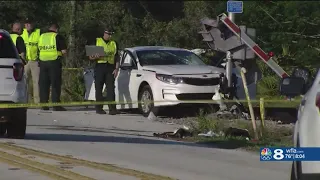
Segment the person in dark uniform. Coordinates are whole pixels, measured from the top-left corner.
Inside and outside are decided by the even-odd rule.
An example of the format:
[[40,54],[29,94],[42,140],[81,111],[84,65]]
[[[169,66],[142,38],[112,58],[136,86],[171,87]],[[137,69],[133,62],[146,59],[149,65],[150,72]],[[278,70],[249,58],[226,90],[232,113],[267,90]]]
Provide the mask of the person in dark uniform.
[[26,59],[26,47],[23,39],[20,35],[22,34],[21,23],[17,22],[14,22],[12,26],[12,30],[10,34],[10,36],[12,40],[15,45],[20,56],[23,61],[24,64],[26,64],[25,57]]
[[[56,103],[60,102],[61,89],[62,79],[62,58],[66,55],[67,51],[67,47],[64,38],[60,35],[58,33],[59,26],[54,23],[50,25],[48,32],[44,33],[40,36],[38,44],[39,50],[39,55],[40,75],[39,79],[40,95],[40,103],[47,103],[49,99],[50,86],[52,86],[52,103]],[[55,111],[65,111],[66,109],[60,106],[56,106],[52,108]],[[49,107],[42,107],[42,110],[49,110]]]
[[[89,59],[96,62],[94,73],[95,87],[96,92],[95,93],[96,101],[104,101],[103,94],[103,87],[105,83],[107,90],[107,95],[106,100],[110,102],[115,102],[115,85],[114,87],[115,79],[118,75],[119,67],[119,62],[118,47],[117,43],[113,40],[111,40],[111,35],[114,33],[105,28],[102,37],[97,38],[93,41],[87,44],[90,45],[103,46],[106,56],[102,57],[98,56],[100,55],[90,56]],[[117,114],[116,104],[109,104],[109,115],[113,115]],[[96,105],[96,113],[99,114],[107,114],[103,109],[103,105]]]

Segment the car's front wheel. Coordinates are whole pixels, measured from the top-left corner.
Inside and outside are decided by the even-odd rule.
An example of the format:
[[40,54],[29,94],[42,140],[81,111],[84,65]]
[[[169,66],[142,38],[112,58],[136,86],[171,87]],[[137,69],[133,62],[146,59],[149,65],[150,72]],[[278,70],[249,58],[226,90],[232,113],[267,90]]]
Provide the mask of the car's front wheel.
[[153,112],[156,116],[158,112],[157,108],[154,107],[154,103],[153,94],[150,86],[149,85],[145,85],[141,90],[139,93],[138,98],[139,104],[138,102],[138,107],[140,111],[144,117],[148,117],[151,111],[152,112]]
[[13,138],[22,139],[24,138],[26,133],[27,117],[27,110],[22,108],[20,109],[16,109],[14,113],[12,114],[10,119],[8,123],[7,124],[7,134],[8,138]]

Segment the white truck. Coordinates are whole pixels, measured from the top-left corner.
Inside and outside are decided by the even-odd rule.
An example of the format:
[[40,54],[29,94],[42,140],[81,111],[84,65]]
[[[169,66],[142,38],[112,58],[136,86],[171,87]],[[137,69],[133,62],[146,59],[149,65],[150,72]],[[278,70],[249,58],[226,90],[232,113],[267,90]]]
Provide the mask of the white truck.
[[[27,84],[26,78],[24,74],[24,65],[11,38],[9,33],[7,31],[0,29],[0,103],[4,104],[25,103],[28,101]],[[5,107],[0,109],[0,135],[5,135],[6,133],[8,138],[24,138],[26,133],[27,117],[27,107],[10,108]]]

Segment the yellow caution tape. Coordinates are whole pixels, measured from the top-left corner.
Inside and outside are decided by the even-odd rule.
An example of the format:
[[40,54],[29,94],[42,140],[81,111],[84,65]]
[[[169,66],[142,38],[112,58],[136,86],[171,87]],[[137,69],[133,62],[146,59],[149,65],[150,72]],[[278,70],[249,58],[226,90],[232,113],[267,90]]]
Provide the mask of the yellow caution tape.
[[[98,105],[103,105],[120,104],[124,104],[153,103],[179,103],[184,104],[182,103],[193,104],[217,104],[220,102],[228,103],[243,102],[247,102],[247,100],[225,100],[221,101],[211,100],[185,100],[181,101],[177,100],[170,101],[166,100],[167,101],[148,101],[138,102],[140,101],[124,102],[106,101],[100,102],[92,101],[72,102],[51,103],[18,103],[4,104],[0,104],[0,108],[20,108],[25,107],[29,108],[40,107],[51,106],[49,107],[60,106],[79,106]],[[283,104],[289,105],[298,106],[300,102],[301,101],[295,100],[296,101],[278,100],[264,100],[264,103],[279,103],[278,106],[276,105],[272,107],[283,107],[279,105],[285,105]],[[260,100],[251,100],[252,103],[258,104]]]
[[85,68],[61,68],[64,70],[83,70]]

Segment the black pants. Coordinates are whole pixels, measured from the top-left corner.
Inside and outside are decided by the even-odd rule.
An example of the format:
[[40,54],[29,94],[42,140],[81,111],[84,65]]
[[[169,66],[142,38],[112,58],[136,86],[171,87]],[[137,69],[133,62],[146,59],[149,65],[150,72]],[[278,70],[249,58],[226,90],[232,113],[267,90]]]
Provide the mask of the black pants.
[[51,91],[52,89],[52,102],[60,102],[61,89],[62,77],[62,64],[60,59],[56,59],[58,60],[48,61],[41,61],[39,62],[40,66],[39,87],[40,95],[40,103],[47,103],[49,100],[50,86],[52,86]]
[[[95,85],[95,93],[96,101],[103,101],[105,100],[103,96],[103,88],[104,84],[106,84],[107,94],[106,101],[110,101],[114,102],[115,100],[115,85],[114,87],[115,79],[113,73],[112,75],[113,70],[114,72],[115,66],[110,64],[104,63],[97,63],[95,67],[94,75]],[[109,106],[109,110],[116,110],[116,105],[114,104],[110,105],[107,106]],[[96,108],[96,110],[101,110],[103,109],[103,105],[97,105]]]

